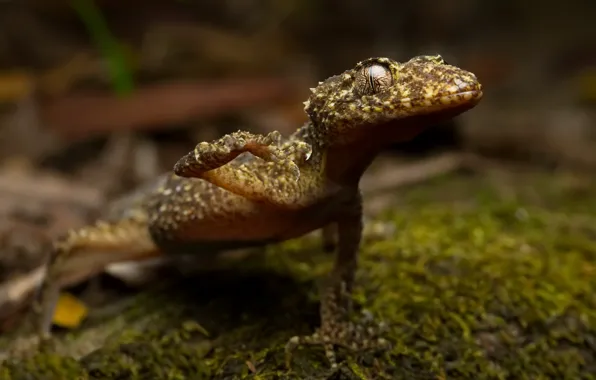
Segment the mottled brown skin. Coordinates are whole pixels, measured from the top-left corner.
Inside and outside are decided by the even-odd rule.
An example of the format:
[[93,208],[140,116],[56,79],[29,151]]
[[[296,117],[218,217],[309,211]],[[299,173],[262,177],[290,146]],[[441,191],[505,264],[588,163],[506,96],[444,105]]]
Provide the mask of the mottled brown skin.
[[334,346],[341,345],[356,349],[370,347],[382,342],[373,342],[361,325],[350,322],[351,294],[362,231],[362,202],[358,185],[362,174],[380,151],[389,144],[413,138],[429,126],[451,118],[475,106],[482,97],[482,87],[473,74],[445,63],[440,56],[420,56],[403,63],[384,58],[372,58],[359,63],[352,69],[319,83],[304,106],[310,121],[285,140],[277,132],[261,135],[238,131],[211,143],[202,143],[175,164],[174,173],[163,176],[113,205],[104,218],[95,224],[72,232],[55,244],[56,252],[50,265],[42,294],[41,334],[48,335],[58,289],[100,272],[109,263],[126,260],[139,260],[167,253],[196,253],[207,256],[225,249],[263,245],[298,237],[316,229],[322,229],[324,246],[337,248],[336,259],[321,301],[321,326],[312,336],[294,337],[288,342],[288,357],[294,347],[301,344],[323,344],[331,363],[335,367]]

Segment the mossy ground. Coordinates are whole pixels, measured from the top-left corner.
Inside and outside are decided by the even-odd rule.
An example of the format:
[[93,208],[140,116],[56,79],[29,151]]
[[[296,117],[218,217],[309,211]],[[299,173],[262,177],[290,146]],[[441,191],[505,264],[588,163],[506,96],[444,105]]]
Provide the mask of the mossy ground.
[[64,355],[40,354],[24,361],[9,363],[0,368],[0,378],[17,379],[50,378],[79,379],[326,379],[585,379],[596,378],[596,260],[596,184],[570,181],[563,175],[521,173],[495,182],[483,177],[456,175],[400,191],[396,207],[381,217],[396,224],[398,233],[386,239],[368,241],[363,245],[355,297],[357,307],[367,309],[390,326],[386,337],[395,344],[387,354],[340,352],[344,370],[331,376],[321,348],[302,348],[295,353],[292,372],[284,369],[284,345],[291,335],[310,333],[318,324],[317,282],[331,266],[330,257],[321,252],[318,241],[304,239],[269,248],[264,256],[232,270],[206,273],[145,295],[124,314],[90,330],[64,338],[62,344],[74,352],[100,332],[110,331],[103,347],[76,360]]

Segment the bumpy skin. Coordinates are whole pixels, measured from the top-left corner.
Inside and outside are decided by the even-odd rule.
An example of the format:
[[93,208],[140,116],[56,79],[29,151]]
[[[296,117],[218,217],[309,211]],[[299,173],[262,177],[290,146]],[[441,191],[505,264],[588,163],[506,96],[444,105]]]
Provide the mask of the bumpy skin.
[[475,106],[482,97],[481,85],[473,74],[445,63],[440,56],[418,56],[402,64],[387,58],[373,58],[360,62],[352,69],[319,83],[304,106],[310,121],[285,140],[277,132],[261,135],[238,131],[211,143],[203,142],[176,163],[173,174],[165,175],[112,205],[105,218],[95,224],[72,232],[57,242],[43,287],[40,332],[47,337],[58,289],[101,271],[109,263],[125,260],[139,260],[167,253],[190,253],[211,256],[225,249],[263,245],[297,237],[322,228],[325,247],[337,247],[336,260],[321,299],[321,326],[312,336],[294,337],[288,342],[288,354],[299,344],[323,344],[331,363],[335,366],[334,345],[341,345],[356,349],[375,346],[368,329],[350,321],[351,295],[362,229],[362,207],[358,184],[363,173],[379,152],[389,144],[413,138],[427,127],[455,116]]

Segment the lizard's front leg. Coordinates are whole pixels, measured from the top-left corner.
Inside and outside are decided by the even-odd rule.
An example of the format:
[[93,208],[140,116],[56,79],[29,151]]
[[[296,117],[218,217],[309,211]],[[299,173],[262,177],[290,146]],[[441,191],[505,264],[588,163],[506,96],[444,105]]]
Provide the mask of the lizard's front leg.
[[43,340],[49,338],[54,312],[60,288],[74,284],[101,272],[107,265],[114,262],[145,259],[161,254],[149,234],[145,218],[130,218],[110,223],[102,221],[70,232],[54,243],[54,247],[47,268],[47,273],[40,289],[40,305],[36,308],[35,323],[39,337]]
[[[226,190],[258,203],[270,204],[278,207],[299,209],[312,200],[313,196],[320,188],[316,177],[311,181],[300,181],[301,174],[299,165],[308,159],[312,152],[312,147],[304,141],[296,140],[288,140],[282,144],[279,132],[273,132],[266,135],[257,135],[247,132],[240,131],[223,137],[211,143],[199,143],[194,150],[180,159],[174,166],[174,173],[180,177],[195,178],[200,178]],[[233,160],[241,154],[247,152],[265,161],[242,161],[228,165]]]
[[202,178],[210,181],[217,178],[219,172],[217,171],[243,153],[247,152],[268,162],[284,163],[288,164],[309,155],[312,148],[303,141],[289,141],[282,144],[282,138],[280,133],[276,131],[263,135],[242,131],[238,131],[222,137],[212,142],[202,142],[196,145],[195,149],[183,157],[175,164],[174,173],[180,176]]
[[358,253],[363,230],[362,221],[362,206],[360,193],[350,205],[346,207],[336,223],[338,239],[338,250],[328,284],[323,287],[320,308],[321,326],[315,333],[309,336],[296,336],[290,339],[286,347],[286,363],[289,368],[293,350],[300,345],[323,345],[328,359],[333,367],[337,367],[334,346],[341,346],[353,350],[360,350],[383,346],[387,343],[382,339],[376,339],[377,331],[362,323],[355,323],[350,320],[350,315],[352,311],[352,291],[358,263]]

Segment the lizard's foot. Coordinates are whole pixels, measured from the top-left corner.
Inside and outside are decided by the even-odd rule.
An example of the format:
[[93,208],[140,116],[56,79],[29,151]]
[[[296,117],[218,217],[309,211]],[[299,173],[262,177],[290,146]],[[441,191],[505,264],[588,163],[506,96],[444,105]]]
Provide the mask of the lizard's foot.
[[38,351],[42,353],[51,353],[56,352],[56,342],[52,337],[50,334],[46,334],[38,336]]
[[320,345],[324,347],[325,354],[333,369],[337,369],[336,347],[341,347],[352,352],[361,352],[367,350],[386,350],[390,348],[390,343],[381,336],[385,333],[386,326],[382,323],[376,323],[369,312],[364,311],[362,319],[358,322],[348,321],[344,322],[324,323],[313,335],[299,336],[295,336],[288,340],[285,348],[286,362],[286,366],[290,369],[293,352],[296,348],[302,345]]

